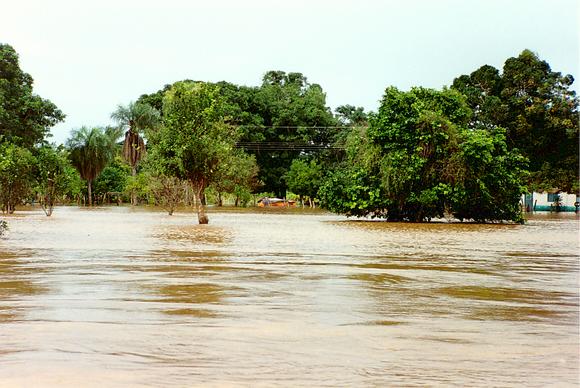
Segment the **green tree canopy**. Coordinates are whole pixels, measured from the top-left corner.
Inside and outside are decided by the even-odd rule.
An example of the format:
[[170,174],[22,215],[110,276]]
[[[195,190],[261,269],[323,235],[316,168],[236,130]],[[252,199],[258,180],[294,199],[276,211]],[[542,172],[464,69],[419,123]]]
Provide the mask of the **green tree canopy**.
[[351,126],[357,125],[358,126],[364,126],[368,124],[368,114],[365,112],[363,107],[356,107],[352,105],[347,104],[345,105],[338,106],[335,110],[339,122],[344,125]]
[[489,65],[483,66],[469,75],[463,75],[455,79],[452,87],[465,95],[473,113],[470,123],[471,127],[484,126],[488,128],[501,127],[506,129],[507,142],[509,149],[517,149],[529,159],[530,181],[532,188],[542,188],[557,187],[564,190],[578,190],[578,141],[579,133],[578,110],[578,99],[574,91],[570,89],[574,79],[571,75],[563,75],[559,72],[552,71],[548,63],[529,50],[524,50],[519,56],[507,59],[502,72]]
[[234,149],[230,156],[220,164],[216,172],[211,186],[215,191],[217,195],[217,205],[222,207],[223,201],[222,195],[226,193],[233,194],[235,201],[235,206],[237,206],[245,199],[249,199],[252,192],[260,185],[257,176],[259,170],[254,156],[247,154],[239,149]]
[[[326,103],[326,96],[320,85],[309,83],[302,73],[288,73],[281,71],[270,71],[265,74],[259,87],[240,86],[224,81],[214,84],[217,88],[220,97],[224,122],[238,128],[240,143],[248,153],[253,154],[259,167],[259,179],[264,184],[263,189],[284,197],[286,190],[285,174],[289,170],[292,160],[305,153],[312,154],[318,151],[315,146],[325,146],[332,142],[339,124]],[[172,86],[166,84],[163,89],[151,94],[141,96],[138,101],[149,104],[158,109],[165,115],[162,98]],[[194,81],[181,81],[189,84]]]
[[305,76],[300,73],[286,73],[282,71],[269,71],[264,75],[262,84],[256,92],[254,107],[258,116],[262,118],[262,125],[249,128],[242,136],[242,141],[257,144],[247,150],[255,155],[260,169],[260,178],[264,184],[263,190],[272,192],[281,197],[286,195],[287,183],[285,177],[293,160],[304,154],[315,154],[311,147],[301,147],[301,145],[312,146],[312,145],[323,146],[330,144],[334,137],[338,124],[326,102],[326,96],[321,86],[317,84],[310,84]]
[[107,195],[109,193],[124,193],[129,179],[131,176],[130,168],[123,161],[119,155],[111,160],[94,181],[94,188],[93,192],[96,197]]
[[205,197],[205,190],[212,182],[220,164],[232,154],[236,138],[236,130],[224,123],[224,104],[218,88],[214,85],[200,82],[177,82],[164,96],[163,117],[164,124],[160,129],[149,136],[150,142],[150,158],[159,173],[167,176],[171,176],[190,181],[193,187],[196,199],[199,223],[208,223],[203,202]]
[[290,191],[302,197],[305,196],[310,198],[311,205],[313,205],[313,201],[317,196],[323,177],[323,172],[322,167],[317,160],[313,159],[308,160],[302,159],[294,159],[286,176],[286,180]]
[[518,203],[524,188],[521,183],[524,161],[518,153],[509,151],[506,146],[505,133],[501,128],[490,130],[484,128],[468,129],[471,112],[461,94],[452,90],[437,91],[432,89],[414,88],[407,93],[391,87],[387,89],[381,103],[378,113],[371,117],[368,130],[357,128],[348,139],[347,157],[342,167],[331,175],[320,190],[321,197],[330,210],[348,215],[382,217],[392,220],[424,221],[450,213],[461,219],[469,219],[481,222],[505,220],[519,221],[521,216]]
[[51,102],[38,96],[33,93],[33,80],[31,76],[20,69],[18,55],[10,45],[0,43],[0,141],[7,141],[30,149],[34,146],[42,143],[49,134],[49,129],[56,124],[64,119],[64,114]]
[[37,150],[37,156],[36,175],[37,185],[36,190],[40,197],[40,203],[46,215],[51,216],[53,212],[54,205],[59,198],[70,192],[75,190],[75,183],[74,175],[71,175],[69,170],[70,164],[67,151],[62,146],[58,147],[46,145]]
[[16,205],[20,204],[30,193],[31,187],[34,180],[33,171],[36,161],[31,152],[27,149],[18,145],[9,143],[0,143],[0,202],[3,212],[12,213],[15,211]]

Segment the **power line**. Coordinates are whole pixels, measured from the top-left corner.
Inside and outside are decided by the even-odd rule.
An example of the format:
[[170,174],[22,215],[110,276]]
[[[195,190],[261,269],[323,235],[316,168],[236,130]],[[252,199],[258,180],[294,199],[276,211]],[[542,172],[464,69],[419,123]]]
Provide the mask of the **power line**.
[[350,129],[359,128],[356,126],[277,126],[255,125],[246,125],[240,124],[242,125],[236,125],[237,127],[241,127],[249,129],[277,128],[282,129]]
[[239,141],[235,145],[236,148],[242,148],[246,150],[259,151],[309,151],[332,150],[341,150],[345,148],[333,144],[318,144],[298,142],[271,141],[253,142]]

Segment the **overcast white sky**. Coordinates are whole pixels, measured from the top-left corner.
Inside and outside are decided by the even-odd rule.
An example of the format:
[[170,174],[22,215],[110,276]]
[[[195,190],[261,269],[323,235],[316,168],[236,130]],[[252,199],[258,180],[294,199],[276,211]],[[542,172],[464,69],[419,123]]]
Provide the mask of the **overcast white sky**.
[[486,63],[501,69],[505,60],[528,47],[550,63],[554,70],[579,76],[579,36],[580,4],[579,0],[409,0],[405,1],[339,0],[221,0],[205,1],[169,0],[141,1],[105,0],[93,1],[69,0],[4,0],[0,8],[0,42],[12,45],[20,55],[21,67],[35,79],[35,93],[54,102],[67,116],[66,121],[53,129],[55,143],[65,142],[71,129],[86,125],[108,125],[110,113],[119,105],[136,100],[141,94],[155,92],[166,84],[185,79],[212,81],[224,80],[245,85],[259,85],[262,75],[269,70],[298,71],[307,76],[310,82],[321,84],[327,95],[327,102],[332,108],[347,103],[375,110],[385,88],[391,84],[403,89],[413,86],[440,87],[451,84],[455,77],[473,71]]

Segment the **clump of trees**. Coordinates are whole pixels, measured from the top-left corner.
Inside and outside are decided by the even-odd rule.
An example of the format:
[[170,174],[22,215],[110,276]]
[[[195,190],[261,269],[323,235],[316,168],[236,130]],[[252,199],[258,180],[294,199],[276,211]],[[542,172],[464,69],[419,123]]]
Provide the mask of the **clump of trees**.
[[63,120],[65,116],[52,102],[33,93],[33,80],[31,76],[20,69],[18,55],[10,45],[0,43],[0,205],[2,212],[13,213],[18,205],[37,196],[47,215],[50,216],[57,197],[67,195],[74,191],[71,183],[73,171],[67,169],[66,152],[62,147],[49,146],[46,139],[49,135],[50,127]]
[[500,127],[506,129],[506,140],[508,149],[515,149],[528,159],[528,169],[530,173],[527,182],[530,190],[538,190],[558,188],[564,191],[579,192],[579,154],[578,150],[579,124],[578,99],[574,90],[569,89],[575,80],[572,76],[553,71],[548,63],[529,50],[525,50],[518,56],[507,59],[501,72],[497,69],[488,65],[483,66],[468,75],[462,75],[454,80],[452,88],[464,94],[472,112],[469,124],[471,128],[483,127],[490,128]]
[[505,220],[520,221],[521,217],[518,203],[524,188],[523,183],[525,160],[516,152],[507,149],[504,129],[468,128],[471,112],[460,93],[446,89],[441,91],[417,87],[406,93],[391,86],[386,90],[378,112],[371,117],[368,129],[353,131],[348,141],[347,155],[341,166],[332,173],[320,190],[321,198],[331,211],[353,216],[383,217],[389,220],[421,222],[451,214],[460,219],[469,219],[481,222]]
[[237,206],[244,206],[256,193],[265,192],[281,197],[294,195],[313,206],[317,202],[332,211],[350,216],[382,217],[391,220],[424,221],[447,216],[480,222],[521,221],[519,198],[525,191],[552,188],[578,192],[578,98],[570,88],[574,77],[553,71],[547,63],[528,50],[506,61],[502,71],[488,65],[456,78],[450,88],[436,90],[417,87],[407,91],[387,87],[377,112],[365,112],[363,108],[347,104],[330,111],[323,88],[300,73],[267,71],[258,87],[242,86],[223,81],[215,83],[186,80],[167,85],[155,93],[140,96],[136,102],[118,106],[111,116],[117,127],[84,127],[73,130],[65,146],[48,145],[49,128],[65,118],[54,104],[32,93],[32,77],[20,69],[16,52],[9,45],[0,45],[0,207],[11,214],[23,202],[38,201],[49,216],[57,202],[69,201],[91,204],[114,199],[163,206],[171,215],[180,205],[195,206],[200,224],[208,222],[205,206],[210,201],[221,207],[227,198]]

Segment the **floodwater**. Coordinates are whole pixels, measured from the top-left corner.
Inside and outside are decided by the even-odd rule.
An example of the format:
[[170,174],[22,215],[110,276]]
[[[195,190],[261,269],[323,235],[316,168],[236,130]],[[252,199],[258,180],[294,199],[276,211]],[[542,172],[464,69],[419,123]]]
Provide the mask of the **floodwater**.
[[407,224],[350,221],[334,215],[273,212],[210,212],[210,225],[198,226],[192,213],[167,214],[126,207],[83,209],[63,207],[48,218],[40,211],[22,212],[7,219],[11,230],[0,239],[0,386],[84,387],[89,386],[465,386],[477,387],[579,386],[579,218],[573,214],[534,216],[527,225]]

